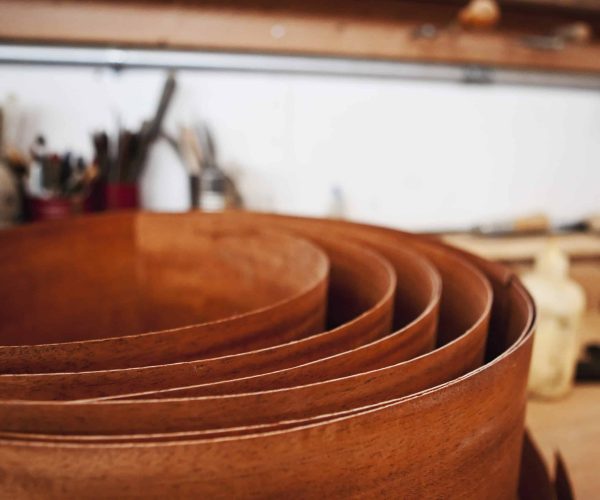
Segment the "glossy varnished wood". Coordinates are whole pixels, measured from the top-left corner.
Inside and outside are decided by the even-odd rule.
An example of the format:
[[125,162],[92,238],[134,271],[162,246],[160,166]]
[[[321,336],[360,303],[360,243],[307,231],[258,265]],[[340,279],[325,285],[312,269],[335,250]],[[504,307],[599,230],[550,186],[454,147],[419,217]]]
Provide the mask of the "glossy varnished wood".
[[[332,264],[328,332],[277,345],[218,358],[201,358],[157,366],[92,372],[94,377],[119,372],[115,386],[127,388],[147,384],[156,368],[170,374],[173,367],[215,360],[247,359],[238,376],[225,370],[203,384],[193,384],[193,374],[169,381],[171,389],[132,396],[118,389],[119,399],[96,399],[97,393],[76,385],[87,376],[84,372],[4,375],[5,380],[29,380],[31,401],[9,389],[0,405],[0,456],[3,465],[0,491],[12,497],[173,497],[256,498],[290,496],[295,498],[404,497],[514,498],[517,493],[525,403],[525,388],[534,318],[531,300],[515,277],[508,270],[434,241],[388,229],[340,222],[243,213],[214,215],[144,216],[137,219],[158,247],[178,234],[161,229],[177,224],[179,230],[192,235],[220,227],[242,235],[256,228],[322,248]],[[314,357],[299,349],[285,366],[263,364],[260,353],[303,345],[314,347]],[[318,341],[365,318],[375,318],[382,309],[381,320],[363,322],[364,332],[340,341],[337,348]],[[36,389],[43,377],[59,377],[60,383]],[[68,399],[75,394],[89,398],[78,401],[45,401],[41,399]],[[72,383],[70,393],[56,394]]]
[[[12,286],[0,290],[3,305],[0,315],[0,364],[3,373],[82,371],[149,365],[200,356],[225,354],[269,345],[320,331],[323,327],[329,265],[326,254],[306,241],[286,235],[251,231],[245,235],[209,228],[202,234],[180,231],[176,237],[165,224],[153,229],[147,225],[158,224],[160,220],[124,215],[105,217],[99,224],[84,219],[72,222],[61,222],[0,233],[0,273]],[[151,237],[152,232],[163,234],[162,241]],[[163,327],[171,330],[163,334],[155,332]]]

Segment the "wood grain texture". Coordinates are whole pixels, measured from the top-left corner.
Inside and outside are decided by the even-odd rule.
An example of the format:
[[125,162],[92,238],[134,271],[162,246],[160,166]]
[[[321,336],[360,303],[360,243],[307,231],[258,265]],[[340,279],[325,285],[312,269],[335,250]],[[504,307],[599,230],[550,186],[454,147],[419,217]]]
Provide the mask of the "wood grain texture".
[[[518,10],[504,15],[500,29],[490,32],[443,29],[455,22],[459,6],[419,2],[351,2],[347,3],[297,2],[110,2],[33,0],[35,1],[0,0],[0,39],[10,41],[182,48],[288,54],[305,54],[516,67],[596,73],[600,70],[600,45],[596,42],[589,45],[570,45],[559,51],[535,50],[522,43],[523,36],[545,34],[568,22],[585,20],[599,27],[598,18],[575,13],[551,14]],[[432,23],[442,30],[436,39],[415,38],[415,30],[424,23]]]
[[[329,262],[324,252],[306,241],[286,235],[260,232],[228,234],[222,229],[206,228],[202,234],[180,231],[177,239],[164,223],[153,229],[166,237],[169,245],[163,248],[147,236],[154,230],[144,228],[144,219],[124,214],[117,217],[110,216],[94,230],[84,219],[65,224],[54,224],[0,234],[0,251],[3,277],[14,286],[1,288],[0,297],[4,305],[0,317],[0,332],[3,344],[11,342],[24,344],[0,346],[0,362],[3,373],[35,373],[123,368],[179,361],[202,354],[206,357],[268,346],[286,339],[290,340],[321,331],[324,324]],[[26,255],[30,257],[22,266],[12,265],[15,260]],[[30,247],[45,248],[41,253],[26,252]],[[169,328],[165,335],[151,331]],[[52,284],[51,294],[43,285],[47,282]],[[47,343],[59,338],[61,343]]]
[[[392,268],[376,254],[353,243],[320,238],[320,243],[331,258],[331,279],[329,299],[329,321],[335,325],[344,322],[323,335],[310,336],[303,341],[294,340],[280,345],[218,358],[200,358],[190,361],[177,360],[174,364],[164,360],[160,365],[144,365],[123,369],[84,371],[76,373],[14,374],[0,375],[0,393],[3,398],[44,399],[81,399],[85,397],[98,397],[124,393],[164,389],[186,385],[191,381],[198,383],[213,382],[220,379],[254,373],[258,370],[270,370],[311,361],[317,356],[327,356],[379,338],[390,331],[396,278]],[[285,329],[278,325],[262,333],[264,337],[272,342],[290,340]],[[229,280],[215,275],[208,283],[215,283],[218,289],[224,287],[237,288],[240,280]],[[202,233],[201,228],[194,224],[189,233],[197,239]],[[134,359],[138,351],[134,340],[130,338],[130,353]],[[177,343],[178,339],[171,336],[171,331],[162,336],[170,339],[169,344]],[[168,262],[176,256],[166,254],[162,257]],[[46,310],[44,317],[52,315],[54,310]],[[212,335],[221,336],[218,327]],[[221,228],[227,223],[223,220],[218,223]],[[185,231],[185,227],[179,223],[179,231]],[[173,224],[173,218],[164,221]],[[242,337],[242,347],[247,346]]]
[[[136,227],[144,229],[143,240],[163,252],[182,231],[191,243],[214,227],[244,235],[254,227],[322,248],[330,261],[329,331],[266,348],[275,352],[285,346],[312,345],[315,357],[307,363],[298,350],[289,365],[277,370],[265,369],[259,350],[239,353],[260,368],[244,367],[241,378],[228,378],[226,370],[206,384],[193,386],[193,376],[171,380],[170,370],[187,362],[120,369],[114,393],[152,379],[152,369],[166,370],[174,393],[126,395],[117,399],[98,399],[81,384],[78,390],[85,400],[59,401],[63,388],[86,376],[85,372],[8,374],[0,376],[39,382],[39,377],[60,377],[61,383],[43,390],[56,401],[15,398],[16,392],[0,401],[0,493],[13,498],[148,497],[274,498],[286,495],[296,498],[404,497],[516,498],[525,410],[525,390],[535,313],[530,298],[509,270],[429,239],[387,229],[343,222],[246,213],[169,215],[135,215]],[[365,332],[335,342],[337,351],[313,340],[356,325],[360,319]],[[87,220],[88,237],[112,222],[110,216]],[[389,308],[376,322],[383,303]]]
[[[598,444],[600,440],[600,386],[593,384],[577,384],[572,393],[560,400],[549,400],[531,399],[527,405],[527,424],[543,455],[542,467],[554,471],[555,453],[560,453],[566,462],[576,499],[595,499],[600,491],[600,477],[597,472]],[[591,342],[600,343],[600,238],[593,234],[572,233],[560,235],[523,236],[518,238],[484,238],[465,235],[452,235],[445,240],[489,259],[500,259],[518,275],[531,271],[534,257],[547,245],[550,239],[571,257],[570,277],[582,285],[585,291],[587,310],[584,315],[578,332],[581,347]]]

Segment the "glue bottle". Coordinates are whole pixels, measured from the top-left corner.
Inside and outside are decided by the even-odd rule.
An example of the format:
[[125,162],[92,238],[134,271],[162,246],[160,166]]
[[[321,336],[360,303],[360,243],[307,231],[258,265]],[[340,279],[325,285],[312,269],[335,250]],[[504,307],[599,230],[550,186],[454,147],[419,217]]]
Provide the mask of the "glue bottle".
[[533,352],[528,383],[528,389],[531,395],[547,398],[557,398],[567,394],[572,387],[579,349],[578,330],[585,305],[585,295],[581,286],[569,278],[569,258],[555,243],[550,242],[536,258],[533,271],[526,274],[521,278],[533,297],[537,308],[537,327],[534,339]]

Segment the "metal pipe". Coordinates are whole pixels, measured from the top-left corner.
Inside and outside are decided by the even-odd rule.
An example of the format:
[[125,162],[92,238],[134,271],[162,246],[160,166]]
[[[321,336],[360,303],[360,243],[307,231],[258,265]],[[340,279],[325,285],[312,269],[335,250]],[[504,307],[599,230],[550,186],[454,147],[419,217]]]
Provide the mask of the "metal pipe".
[[111,67],[118,70],[127,68],[148,69],[155,68],[206,71],[246,72],[257,73],[311,75],[421,80],[490,84],[560,87],[587,89],[600,89],[600,76],[585,74],[504,69],[480,65],[457,65],[310,56],[280,55],[194,51],[124,48],[0,44],[0,64]]

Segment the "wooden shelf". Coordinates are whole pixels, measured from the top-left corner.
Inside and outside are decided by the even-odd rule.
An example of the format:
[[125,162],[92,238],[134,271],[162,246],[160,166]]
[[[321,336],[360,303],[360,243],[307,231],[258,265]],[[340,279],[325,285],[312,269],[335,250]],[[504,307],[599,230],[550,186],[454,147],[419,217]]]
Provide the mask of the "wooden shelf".
[[600,262],[600,236],[593,233],[568,233],[552,235],[530,235],[497,237],[483,236],[466,233],[444,234],[442,238],[445,242],[481,256],[488,259],[501,261],[506,263],[523,262],[532,262],[535,256],[543,250],[550,240],[573,259]]
[[[513,0],[507,2],[500,27],[492,32],[463,31],[453,25],[460,3],[453,2],[445,3],[388,1],[362,2],[299,2],[295,0],[275,3],[261,3],[254,1],[222,2],[116,2],[35,0],[26,2],[15,0],[0,0],[0,40],[6,41],[177,48],[294,54],[302,54],[467,64],[591,73],[600,73],[600,42],[584,46],[569,46],[559,51],[533,49],[523,45],[523,36],[546,33],[559,25],[583,18],[595,27],[600,28],[600,11],[590,8],[595,2],[584,0],[573,2],[577,9],[556,11],[553,7],[561,7],[565,0]],[[432,23],[442,30],[435,39],[415,38],[415,30],[425,23]],[[548,9],[532,8],[544,2]]]

